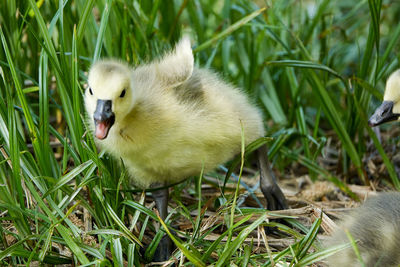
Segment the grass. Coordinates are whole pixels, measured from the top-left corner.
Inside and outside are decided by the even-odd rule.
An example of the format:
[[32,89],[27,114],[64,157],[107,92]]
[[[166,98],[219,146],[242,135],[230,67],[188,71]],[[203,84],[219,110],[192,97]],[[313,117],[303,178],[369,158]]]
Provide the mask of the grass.
[[[36,261],[49,264],[73,264],[86,266],[137,265],[153,254],[162,232],[156,233],[153,222],[159,220],[145,199],[145,194],[132,190],[119,163],[97,150],[83,122],[84,113],[81,96],[85,87],[87,71],[91,63],[101,57],[122,58],[134,66],[158,57],[184,34],[190,35],[194,44],[196,64],[216,69],[228,80],[245,90],[264,111],[268,136],[272,137],[269,154],[277,171],[284,172],[296,163],[305,167],[312,179],[328,179],[352,196],[345,179],[369,185],[368,169],[363,159],[367,152],[367,141],[371,140],[382,157],[388,172],[386,183],[399,190],[400,184],[393,165],[375,134],[367,125],[368,115],[381,99],[386,76],[399,66],[398,40],[400,36],[400,25],[396,22],[400,8],[389,1],[376,0],[302,1],[197,0],[145,1],[104,0],[73,1],[10,1],[0,6],[0,65],[1,69],[0,94],[0,265],[27,265]],[[271,266],[275,263],[304,266],[321,260],[333,250],[321,250],[318,241],[314,243],[321,219],[306,227],[294,221],[296,231],[266,219],[270,217],[263,209],[240,206],[237,198],[238,192],[230,190],[214,196],[211,202],[206,198],[200,184],[190,180],[174,187],[172,195],[174,211],[166,221],[167,229],[174,229],[174,241],[179,249],[173,254],[179,264],[200,266],[253,265]],[[277,251],[267,247],[260,253],[255,253],[257,233],[265,238],[264,225],[276,225],[295,240],[291,246]],[[319,163],[330,137],[334,140],[338,153],[336,171],[329,170]],[[207,229],[202,228],[207,221],[206,210],[212,210],[217,220]],[[178,229],[173,224],[182,217],[191,225],[186,230]],[[208,179],[199,180],[219,193],[220,188]],[[83,226],[74,221],[75,217],[90,220],[90,225]],[[212,173],[208,175],[224,181],[220,173]],[[197,200],[189,201],[181,196],[189,196]],[[145,251],[141,248],[143,242],[148,245]],[[232,163],[240,164],[240,158]]]

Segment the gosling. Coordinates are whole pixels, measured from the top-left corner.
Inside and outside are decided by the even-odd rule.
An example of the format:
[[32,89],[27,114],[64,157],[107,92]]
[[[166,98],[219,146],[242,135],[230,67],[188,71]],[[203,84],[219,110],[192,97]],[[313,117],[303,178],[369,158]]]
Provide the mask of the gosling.
[[370,117],[369,121],[369,125],[373,127],[383,124],[383,123],[398,120],[400,116],[400,68],[390,75],[387,81],[385,90],[384,95],[384,100],[380,106],[375,110],[374,114]]
[[[384,266],[400,266],[400,192],[392,192],[390,193],[383,193],[369,200],[361,207],[352,211],[350,215],[343,221],[341,228],[336,231],[328,243],[331,245],[336,245],[345,243],[349,241],[343,229],[347,229],[353,238],[359,242],[357,243],[362,261],[362,264],[356,256],[353,248],[348,248],[328,258],[329,266],[340,266],[344,267],[351,266]],[[400,115],[400,70],[396,70],[389,77],[387,81],[384,96],[384,100],[369,119],[369,126],[377,126],[390,121],[398,120]]]
[[[194,60],[189,38],[183,38],[172,51],[159,60],[132,69],[127,64],[113,60],[105,60],[94,63],[90,69],[88,77],[88,87],[84,96],[89,126],[93,132],[98,146],[116,158],[122,158],[130,176],[130,180],[135,186],[145,189],[152,189],[164,187],[200,173],[202,169],[208,171],[229,160],[236,154],[240,152],[242,131],[244,131],[245,145],[264,135],[263,120],[260,110],[251,104],[245,93],[221,80],[218,76],[209,70],[194,67]],[[265,145],[257,150],[260,173],[261,189],[267,200],[267,208],[271,210],[284,209],[288,207],[285,197],[277,184],[268,164],[267,149]],[[165,219],[167,215],[168,189],[163,188],[152,192],[161,218]],[[162,260],[168,258],[171,252],[169,248],[170,244],[168,240],[159,244],[161,256],[156,256]]]
[[378,266],[387,267],[400,265],[400,192],[393,192],[389,193],[382,193],[377,196],[367,200],[363,206],[352,211],[343,222],[340,228],[336,231],[328,242],[329,246],[342,244],[350,242],[344,230],[347,229],[356,242],[363,264],[359,260],[356,255],[353,248],[349,247],[339,252],[328,258],[329,266],[334,267],[338,266],[343,267],[353,267],[362,266],[369,267]]

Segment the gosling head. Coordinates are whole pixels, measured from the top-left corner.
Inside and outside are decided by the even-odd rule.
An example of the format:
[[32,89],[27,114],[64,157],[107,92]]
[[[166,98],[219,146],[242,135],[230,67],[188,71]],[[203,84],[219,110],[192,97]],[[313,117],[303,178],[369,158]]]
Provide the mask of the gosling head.
[[400,114],[400,69],[392,73],[389,77],[387,81],[384,96],[384,100],[380,106],[376,109],[374,113],[370,118],[368,122],[370,126],[377,126],[386,122],[394,121],[399,120]]
[[90,68],[88,79],[88,86],[85,95],[85,104],[88,115],[90,119],[93,119],[94,125],[94,133],[96,138],[100,140],[106,139],[113,126],[124,118],[132,108],[133,104],[131,85],[131,72],[130,68],[122,63],[115,61],[99,61]]

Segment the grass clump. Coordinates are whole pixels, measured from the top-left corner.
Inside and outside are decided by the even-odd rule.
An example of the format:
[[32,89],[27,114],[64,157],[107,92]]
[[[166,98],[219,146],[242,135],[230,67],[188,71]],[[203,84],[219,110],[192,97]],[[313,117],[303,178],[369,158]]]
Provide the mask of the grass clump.
[[[0,6],[0,75],[0,265],[27,265],[37,261],[48,264],[107,265],[138,265],[143,262],[142,254],[149,259],[161,237],[152,222],[158,220],[144,194],[133,194],[124,169],[107,155],[99,152],[85,126],[82,96],[90,63],[102,57],[120,58],[135,66],[156,57],[170,47],[185,33],[193,38],[196,63],[219,71],[228,80],[245,90],[264,111],[268,136],[274,137],[270,144],[270,156],[276,169],[282,174],[293,166],[300,166],[313,179],[328,179],[350,194],[343,178],[367,185],[371,176],[364,160],[370,135],[387,168],[387,181],[398,190],[400,186],[394,167],[375,134],[367,125],[369,106],[382,99],[383,80],[398,66],[398,43],[400,28],[397,22],[400,7],[388,1],[325,0],[315,1],[182,0],[164,1],[117,0],[85,1],[22,1],[10,0]],[[322,219],[306,226],[293,219],[288,219],[297,230],[267,220],[272,215],[259,208],[248,208],[239,201],[243,194],[257,195],[240,187],[238,200],[229,188],[222,196],[217,182],[223,183],[222,173],[211,173],[204,177],[202,186],[190,180],[175,187],[172,200],[174,211],[165,223],[175,231],[175,240],[179,247],[174,256],[178,264],[271,266],[276,263],[300,266],[308,265],[325,257],[329,251],[315,252],[321,247],[315,240]],[[276,225],[290,237],[291,244],[270,246],[263,229],[265,225]],[[333,142],[335,150],[335,169],[321,163],[322,154]],[[251,178],[255,174],[247,171],[243,175]],[[144,244],[149,245],[144,253],[140,247]]]

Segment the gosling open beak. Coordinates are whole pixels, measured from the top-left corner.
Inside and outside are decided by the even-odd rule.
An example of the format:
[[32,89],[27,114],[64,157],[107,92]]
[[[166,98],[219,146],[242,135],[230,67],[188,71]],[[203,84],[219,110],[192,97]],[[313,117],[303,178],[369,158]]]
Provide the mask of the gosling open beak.
[[394,103],[393,101],[383,101],[381,105],[376,109],[374,113],[370,118],[368,122],[368,124],[372,127],[377,126],[386,122],[388,122],[396,120],[399,118],[400,114],[396,113],[397,114],[393,113],[393,109]]
[[96,109],[93,116],[94,121],[95,125],[95,134],[96,138],[102,140],[106,138],[108,134],[110,129],[114,123],[115,121],[115,115],[112,111],[112,101],[110,100],[104,100],[98,99]]

